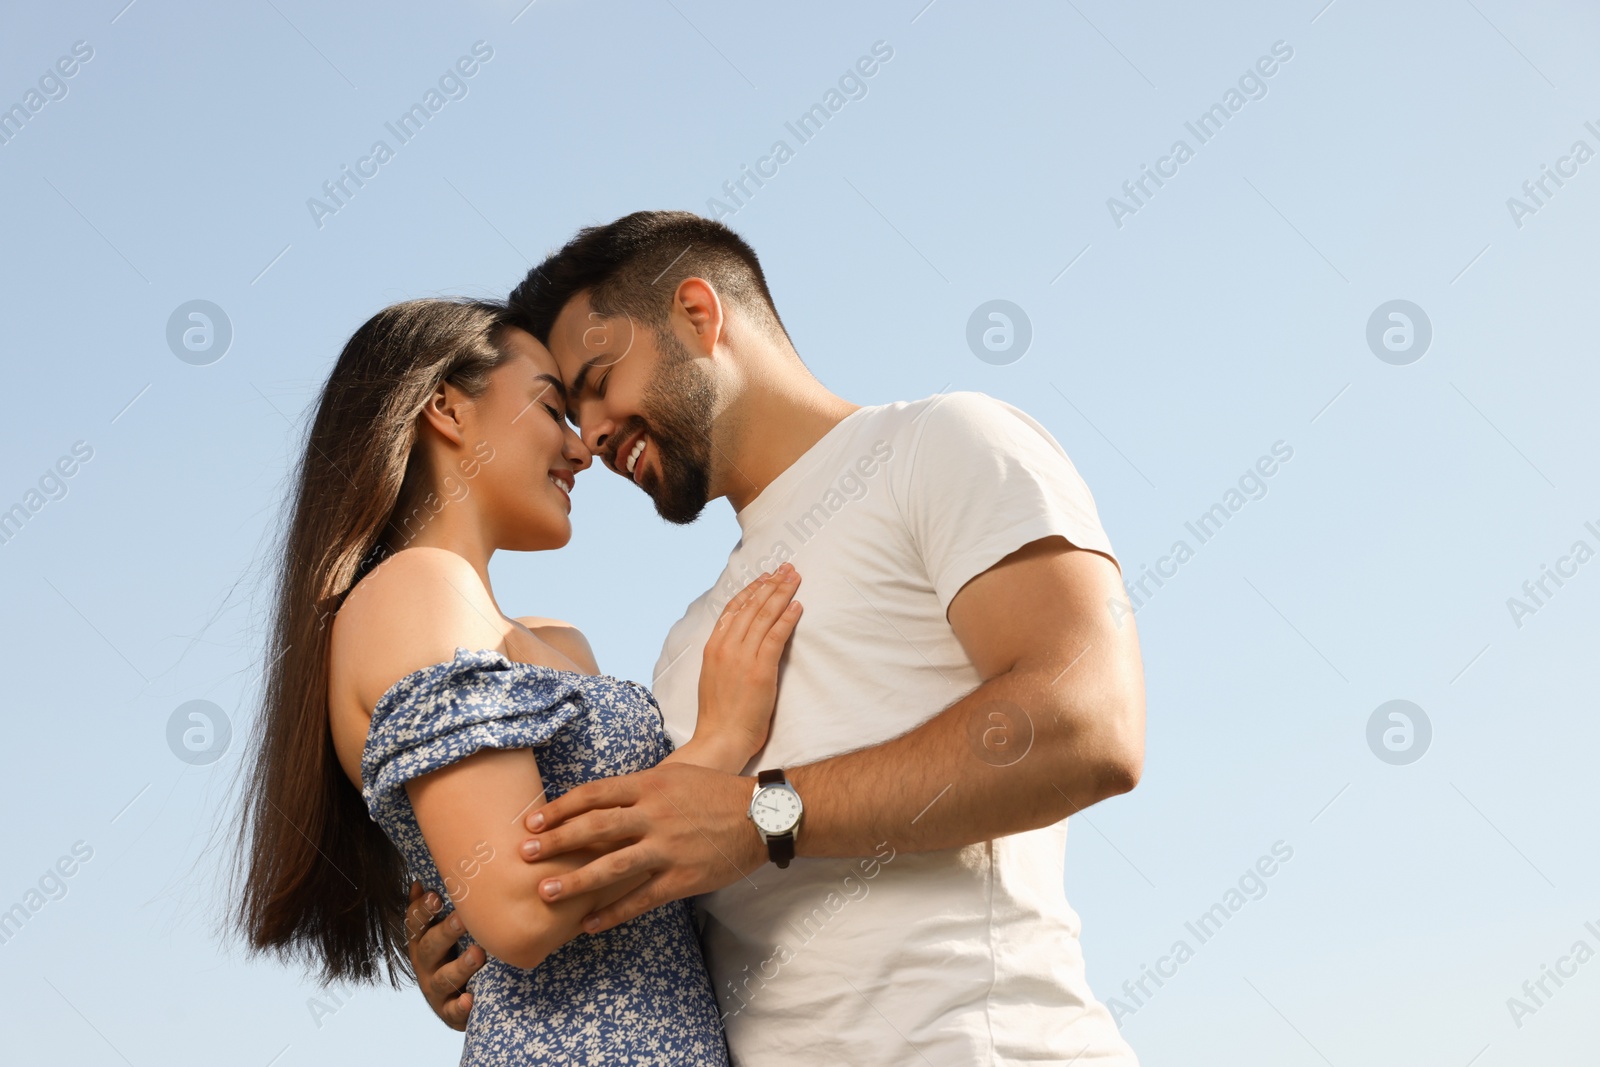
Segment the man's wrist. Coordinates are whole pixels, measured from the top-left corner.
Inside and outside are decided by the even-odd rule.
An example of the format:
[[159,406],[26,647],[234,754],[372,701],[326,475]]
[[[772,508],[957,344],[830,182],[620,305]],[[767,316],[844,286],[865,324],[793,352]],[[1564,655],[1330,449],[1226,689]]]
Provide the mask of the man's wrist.
[[808,767],[785,768],[785,776],[789,785],[800,797],[804,808],[800,826],[795,835],[793,852],[796,857],[816,851],[803,847],[809,843],[814,845],[815,830],[819,823],[818,804],[812,803],[818,799],[819,790],[808,786],[806,782]]

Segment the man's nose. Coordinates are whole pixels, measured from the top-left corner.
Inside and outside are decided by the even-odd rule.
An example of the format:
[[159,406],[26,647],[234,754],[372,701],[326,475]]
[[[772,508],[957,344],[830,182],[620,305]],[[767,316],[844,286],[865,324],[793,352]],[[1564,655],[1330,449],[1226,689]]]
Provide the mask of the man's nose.
[[608,419],[595,419],[589,424],[580,423],[582,439],[594,454],[603,455],[608,440],[615,433],[615,425]]

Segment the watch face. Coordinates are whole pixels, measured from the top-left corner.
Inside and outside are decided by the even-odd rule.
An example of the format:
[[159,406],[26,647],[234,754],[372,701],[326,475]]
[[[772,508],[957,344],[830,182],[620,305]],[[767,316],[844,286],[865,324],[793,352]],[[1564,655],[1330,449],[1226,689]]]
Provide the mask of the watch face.
[[754,798],[750,807],[751,818],[762,831],[771,834],[781,833],[794,829],[802,810],[800,799],[791,789],[779,786],[770,786],[760,790]]

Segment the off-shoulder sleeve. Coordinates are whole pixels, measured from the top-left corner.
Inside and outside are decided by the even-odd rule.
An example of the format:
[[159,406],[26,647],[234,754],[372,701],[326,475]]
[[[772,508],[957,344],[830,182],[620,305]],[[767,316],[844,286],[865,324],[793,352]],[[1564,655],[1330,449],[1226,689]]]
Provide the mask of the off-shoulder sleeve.
[[438,879],[405,790],[406,782],[460,761],[483,749],[540,748],[567,724],[589,712],[576,674],[513,662],[497,652],[457,649],[454,659],[410,674],[391,687],[375,706],[362,759],[363,796],[370,814],[403,854],[413,874],[438,891]]

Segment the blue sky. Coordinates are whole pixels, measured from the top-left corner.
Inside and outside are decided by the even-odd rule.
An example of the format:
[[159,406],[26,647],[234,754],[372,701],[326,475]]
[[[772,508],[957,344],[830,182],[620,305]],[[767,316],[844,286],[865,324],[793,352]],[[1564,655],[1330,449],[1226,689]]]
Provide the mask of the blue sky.
[[[1600,174],[1600,93],[1593,62],[1600,17],[1579,3],[1437,2],[1186,5],[895,3],[738,6],[697,0],[324,6],[293,0],[227,5],[116,0],[15,10],[0,41],[0,106],[21,105],[0,146],[0,187],[10,205],[1,290],[14,386],[0,458],[0,508],[27,512],[0,547],[9,742],[0,757],[6,835],[0,905],[40,903],[0,948],[0,1014],[14,1057],[91,1064],[336,1064],[375,1054],[452,1063],[458,1039],[430,1018],[416,992],[361,989],[313,1013],[314,984],[217,936],[217,856],[204,847],[224,822],[263,654],[264,579],[286,474],[308,406],[344,338],[383,304],[436,293],[501,294],[578,226],[654,206],[719,211],[757,247],[797,348],[824,383],[859,404],[977,389],[1022,406],[1056,434],[1089,484],[1129,579],[1158,567],[1168,575],[1138,610],[1149,700],[1148,760],[1140,789],[1074,819],[1063,888],[1082,916],[1091,985],[1128,1006],[1123,1031],[1148,1064],[1576,1063],[1600,998],[1600,961],[1529,1000],[1522,987],[1583,942],[1600,952],[1600,862],[1593,851],[1597,610],[1600,548],[1593,323]],[[579,480],[573,544],[560,555],[497,559],[496,589],[508,611],[568,617],[588,633],[604,670],[646,682],[667,628],[717,574],[738,529],[724,504],[687,530],[665,526],[637,491],[599,471]],[[224,710],[235,736],[209,764],[176,759],[167,728],[179,706],[202,699]],[[1021,355],[971,346],[968,320],[995,299],[1021,308],[1031,338]],[[169,344],[169,320],[202,299],[225,353]],[[1203,945],[1187,928],[1244,879],[1241,904]],[[1162,985],[1124,993],[1183,939],[1193,951]],[[1394,699],[1420,707],[1432,736],[1397,720],[1368,721]],[[387,128],[433,90],[438,106],[403,141]],[[1230,517],[1204,544],[1185,527],[1220,502]],[[789,128],[817,104],[830,116],[803,139]],[[369,175],[329,201],[343,167]],[[1248,481],[1280,441],[1293,455]],[[1271,877],[1247,877],[1281,843]]]

